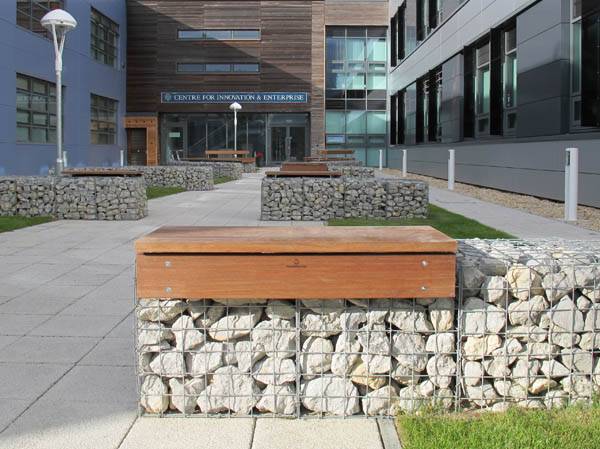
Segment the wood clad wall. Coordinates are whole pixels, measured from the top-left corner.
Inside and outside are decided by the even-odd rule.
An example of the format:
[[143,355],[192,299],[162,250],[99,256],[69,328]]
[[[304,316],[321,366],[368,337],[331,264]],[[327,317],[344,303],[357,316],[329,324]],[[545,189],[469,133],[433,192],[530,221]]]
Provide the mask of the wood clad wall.
[[317,156],[319,148],[325,148],[325,40],[325,32],[324,15],[325,5],[321,2],[313,2],[312,43],[312,85],[311,98],[312,102],[311,107],[311,143],[310,147],[313,155]]
[[124,122],[124,128],[142,128],[146,130],[146,165],[158,165],[159,161],[158,144],[158,122],[157,117],[153,116],[149,117],[134,116],[130,117],[125,117]]
[[[248,0],[215,1],[205,0],[127,0],[129,29],[128,50],[129,64],[127,109],[131,112],[215,112],[227,110],[228,105],[169,105],[160,103],[160,91],[240,91],[307,92],[311,95],[313,52],[312,48],[313,30],[313,4],[322,4],[322,0]],[[261,29],[261,41],[177,41],[177,30],[194,28]],[[260,74],[176,74],[177,62],[261,62]],[[311,112],[311,103],[302,105],[247,105],[245,111]]]
[[326,0],[325,5],[325,26],[388,26],[389,22],[388,9],[388,1],[384,0],[366,0],[362,1],[358,0]]

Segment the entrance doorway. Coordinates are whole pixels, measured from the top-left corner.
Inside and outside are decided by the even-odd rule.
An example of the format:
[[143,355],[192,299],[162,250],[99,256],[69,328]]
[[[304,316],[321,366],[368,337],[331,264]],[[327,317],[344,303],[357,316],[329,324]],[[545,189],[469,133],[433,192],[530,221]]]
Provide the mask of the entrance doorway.
[[166,129],[166,152],[167,160],[180,160],[187,157],[187,122],[180,122],[176,123],[169,123]]
[[274,114],[269,117],[268,139],[267,164],[278,164],[285,161],[303,161],[307,153],[308,135],[308,119],[307,115],[301,114]]
[[129,128],[126,130],[127,134],[127,164],[133,166],[139,166],[146,165],[147,161],[147,143],[146,128]]

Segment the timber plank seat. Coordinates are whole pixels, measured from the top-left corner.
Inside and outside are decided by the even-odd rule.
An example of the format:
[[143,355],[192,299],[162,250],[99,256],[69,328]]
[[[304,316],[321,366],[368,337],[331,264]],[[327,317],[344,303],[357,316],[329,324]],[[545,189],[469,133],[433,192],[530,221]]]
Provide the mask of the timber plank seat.
[[457,242],[429,226],[401,227],[163,227],[136,241],[136,290],[138,298],[293,299],[334,299],[421,298],[454,297]]
[[281,166],[281,171],[313,171],[324,172],[328,171],[328,167],[325,163],[311,162],[284,162]]
[[255,164],[256,158],[250,155],[250,151],[246,150],[206,150],[205,154],[208,160],[215,161],[224,161],[235,160],[239,159],[242,163],[247,164]]
[[120,169],[111,168],[107,169],[98,168],[88,169],[83,168],[79,169],[63,169],[62,174],[67,176],[76,177],[90,176],[99,177],[137,177],[144,176],[142,172],[134,170]]
[[282,170],[278,171],[271,171],[265,172],[267,177],[328,177],[332,178],[341,177],[343,173],[335,171],[303,170],[295,170],[287,171]]

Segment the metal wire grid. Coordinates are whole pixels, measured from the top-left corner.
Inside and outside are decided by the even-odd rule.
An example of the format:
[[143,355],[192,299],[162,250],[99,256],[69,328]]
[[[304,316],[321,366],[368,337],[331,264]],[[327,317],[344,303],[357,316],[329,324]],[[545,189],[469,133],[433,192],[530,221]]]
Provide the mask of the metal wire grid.
[[[452,409],[489,408],[497,410],[513,404],[531,407],[548,407],[590,400],[600,385],[600,332],[600,289],[596,275],[590,285],[573,284],[568,292],[552,286],[541,293],[536,273],[559,276],[561,272],[584,270],[600,273],[599,253],[587,242],[569,242],[567,250],[557,242],[467,241],[460,243],[456,301],[451,305],[452,327],[439,333],[423,324],[433,320],[431,300],[375,300],[311,303],[293,300],[287,302],[285,320],[268,319],[267,304],[222,304],[210,301],[139,301],[136,306],[136,360],[141,414],[192,416],[264,416],[281,417],[368,416],[393,415],[400,411],[413,412],[425,407]],[[515,289],[508,283],[485,285],[494,274],[505,279],[509,270],[517,265],[536,269],[522,271],[530,276],[528,289]],[[440,333],[454,336],[454,348],[431,348],[427,340]],[[288,339],[285,349],[272,345],[266,352],[262,340],[270,334]],[[420,343],[400,351],[394,343],[400,338],[412,338]],[[592,322],[582,350],[580,318]],[[564,314],[571,317],[570,327],[558,329],[551,318],[558,316],[563,324]],[[546,296],[547,306],[541,311],[531,305],[535,296]],[[330,371],[334,356],[348,365],[345,370]],[[175,322],[190,321],[192,308],[196,309],[191,327],[176,327]],[[558,305],[565,295],[571,298],[577,309]],[[403,317],[400,328],[389,318],[394,314]],[[485,305],[473,308],[474,298],[479,298]],[[495,297],[495,302],[483,301],[483,297]],[[147,345],[157,336],[159,345]],[[262,338],[255,328],[261,322]],[[336,321],[338,315],[349,319]]]

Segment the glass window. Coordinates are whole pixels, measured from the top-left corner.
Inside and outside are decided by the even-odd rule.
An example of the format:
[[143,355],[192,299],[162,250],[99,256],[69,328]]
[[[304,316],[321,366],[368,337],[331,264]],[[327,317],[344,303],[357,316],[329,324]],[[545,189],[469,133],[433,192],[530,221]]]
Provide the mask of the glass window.
[[365,90],[365,73],[355,73],[347,75],[347,82],[346,89],[357,90]]
[[478,115],[489,114],[490,110],[490,63],[490,44],[487,43],[476,50],[476,79],[475,88],[476,112]]
[[205,71],[205,65],[200,63],[178,63],[177,66],[177,70],[178,72],[187,73],[200,73]]
[[366,130],[366,116],[365,111],[348,111],[346,117],[346,130],[347,134],[364,134]]
[[345,131],[345,113],[338,111],[326,111],[326,134],[343,134]]
[[17,74],[16,105],[16,116],[17,138],[17,142],[44,143],[56,143],[56,90],[54,84],[25,75]]
[[385,135],[386,131],[386,112],[383,111],[379,112],[367,112],[367,134],[381,134]]
[[382,38],[376,39],[369,38],[367,41],[367,52],[369,61],[379,61],[386,62],[386,42],[385,38],[381,39]]
[[372,73],[367,75],[367,89],[372,90],[382,90],[386,89],[386,74],[374,74]]
[[231,64],[211,63],[209,63],[205,65],[206,72],[215,72],[219,73],[224,72],[230,72],[231,70]]
[[365,58],[365,38],[348,38],[346,41],[346,50],[347,48],[346,56],[347,61],[363,61]]
[[504,53],[503,70],[504,92],[504,107],[508,109],[516,107],[517,103],[517,58],[516,35],[516,28],[508,29],[504,34]]
[[48,38],[52,38],[52,35],[41,25],[40,21],[43,16],[51,10],[56,9],[64,9],[64,0],[16,0],[16,21],[17,25]]
[[118,102],[112,99],[93,94],[91,94],[91,119],[90,123],[91,139],[91,144],[116,144],[117,115],[117,108]]
[[91,10],[91,43],[90,50],[93,58],[102,63],[113,67],[117,66],[118,58],[119,25],[93,8]]
[[234,63],[233,66],[233,70],[234,72],[245,73],[255,73],[259,72],[259,64],[257,63]]
[[194,29],[192,30],[178,30],[178,39],[199,40],[261,40],[261,32],[257,29],[204,29]]

